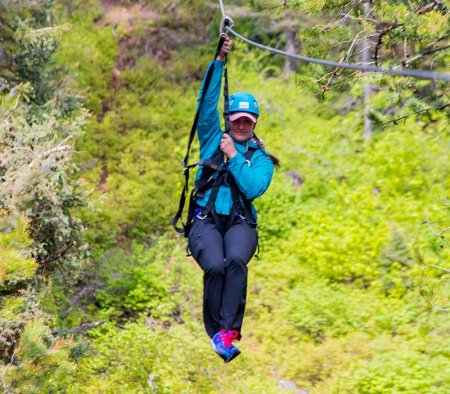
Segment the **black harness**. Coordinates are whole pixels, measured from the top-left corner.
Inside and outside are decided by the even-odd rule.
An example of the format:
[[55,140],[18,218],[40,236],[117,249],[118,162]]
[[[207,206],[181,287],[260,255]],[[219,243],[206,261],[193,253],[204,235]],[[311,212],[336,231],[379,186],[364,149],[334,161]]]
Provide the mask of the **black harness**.
[[[218,148],[214,153],[210,159],[194,163],[191,167],[198,165],[203,167],[200,178],[196,182],[190,196],[190,202],[186,224],[183,231],[186,238],[189,234],[190,227],[195,215],[200,219],[204,219],[209,216],[213,217],[217,225],[221,228],[221,223],[215,210],[215,204],[220,187],[224,186],[230,188],[232,200],[232,205],[226,226],[227,228],[233,223],[236,213],[242,220],[246,220],[249,225],[257,225],[252,211],[251,200],[247,199],[238,186],[234,178],[227,168],[227,164],[223,159],[223,152]],[[197,198],[203,198],[208,190],[211,190],[209,198],[205,206],[200,208],[197,204]],[[245,157],[248,164],[251,165],[251,159],[254,153],[258,148],[249,147],[246,152]]]

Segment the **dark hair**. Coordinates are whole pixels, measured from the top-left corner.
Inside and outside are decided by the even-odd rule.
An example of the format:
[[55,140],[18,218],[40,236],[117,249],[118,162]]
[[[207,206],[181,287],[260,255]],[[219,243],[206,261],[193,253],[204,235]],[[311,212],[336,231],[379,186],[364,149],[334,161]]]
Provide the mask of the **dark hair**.
[[280,160],[275,156],[265,151],[263,142],[254,132],[253,134],[253,138],[256,143],[266,156],[270,158],[276,167],[279,167],[280,165]]

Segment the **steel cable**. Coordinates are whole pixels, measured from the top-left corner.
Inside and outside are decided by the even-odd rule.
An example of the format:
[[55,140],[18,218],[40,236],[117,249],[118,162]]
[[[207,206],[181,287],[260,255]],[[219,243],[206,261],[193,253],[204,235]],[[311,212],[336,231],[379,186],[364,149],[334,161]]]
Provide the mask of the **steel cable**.
[[[240,39],[248,44],[268,51],[272,53],[278,54],[289,57],[296,60],[319,64],[331,67],[343,68],[361,71],[364,72],[371,72],[396,75],[400,76],[435,80],[450,81],[450,74],[439,73],[426,70],[416,69],[411,70],[405,69],[401,69],[399,70],[395,69],[361,65],[327,60],[293,54],[271,47],[260,44],[249,39],[239,34],[230,26],[225,26],[224,30]],[[219,0],[223,18],[227,18],[224,9],[223,1]]]

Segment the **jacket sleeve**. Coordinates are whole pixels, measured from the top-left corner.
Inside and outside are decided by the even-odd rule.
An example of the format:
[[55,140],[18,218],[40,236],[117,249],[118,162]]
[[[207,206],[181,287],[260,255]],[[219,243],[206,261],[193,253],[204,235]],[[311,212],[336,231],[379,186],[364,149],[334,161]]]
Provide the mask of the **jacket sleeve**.
[[[221,90],[221,85],[224,63],[218,60],[215,60],[209,64],[208,69],[214,65],[214,71],[207,91],[206,91],[200,112],[197,130],[200,146],[204,145],[211,140],[219,133],[221,133],[219,112],[217,108]],[[200,90],[197,107],[199,106],[201,97],[203,93],[205,83],[206,73]]]
[[235,180],[239,188],[246,198],[252,201],[263,194],[269,186],[274,172],[274,165],[271,159],[262,152],[261,151],[256,160],[252,160],[250,167],[243,154],[239,153],[228,161],[228,168]]

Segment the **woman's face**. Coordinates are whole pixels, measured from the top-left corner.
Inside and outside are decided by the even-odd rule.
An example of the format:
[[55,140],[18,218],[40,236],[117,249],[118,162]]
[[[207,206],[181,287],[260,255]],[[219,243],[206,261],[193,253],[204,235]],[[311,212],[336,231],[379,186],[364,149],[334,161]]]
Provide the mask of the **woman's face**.
[[253,132],[255,125],[252,120],[244,116],[230,122],[230,133],[233,138],[237,141],[241,142],[245,142],[253,136]]

